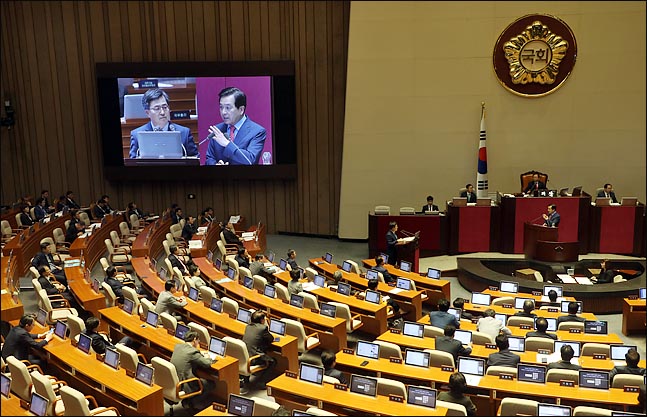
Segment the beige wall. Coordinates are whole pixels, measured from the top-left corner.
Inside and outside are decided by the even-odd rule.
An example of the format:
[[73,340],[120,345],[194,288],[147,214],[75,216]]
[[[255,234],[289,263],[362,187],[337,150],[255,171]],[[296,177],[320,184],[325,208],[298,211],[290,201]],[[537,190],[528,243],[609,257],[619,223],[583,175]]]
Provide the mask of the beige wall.
[[[446,201],[468,182],[475,184],[481,102],[486,102],[488,168],[490,191],[519,192],[519,173],[532,169],[549,173],[549,188],[581,186],[591,194],[605,182],[612,182],[618,196],[638,196],[640,201],[645,202],[645,2],[351,2],[345,120],[339,223],[339,236],[343,238],[367,238],[367,214],[375,205],[386,204],[396,211],[402,206],[422,207],[426,195],[432,194],[442,211]],[[578,50],[577,61],[573,73],[559,90],[543,98],[522,98],[507,91],[498,83],[492,68],[492,49],[500,33],[517,18],[530,13],[550,14],[564,20],[575,34]]]

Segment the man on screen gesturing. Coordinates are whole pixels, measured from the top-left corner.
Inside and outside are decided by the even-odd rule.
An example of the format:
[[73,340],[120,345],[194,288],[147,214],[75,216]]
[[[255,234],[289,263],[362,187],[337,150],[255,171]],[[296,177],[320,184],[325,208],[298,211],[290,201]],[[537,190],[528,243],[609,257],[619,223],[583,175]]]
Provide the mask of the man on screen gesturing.
[[252,165],[257,164],[263,149],[266,136],[266,129],[254,122],[246,114],[246,96],[244,92],[234,87],[227,87],[220,91],[219,95],[220,111],[223,123],[209,127],[209,136],[210,140],[206,156],[206,165]]

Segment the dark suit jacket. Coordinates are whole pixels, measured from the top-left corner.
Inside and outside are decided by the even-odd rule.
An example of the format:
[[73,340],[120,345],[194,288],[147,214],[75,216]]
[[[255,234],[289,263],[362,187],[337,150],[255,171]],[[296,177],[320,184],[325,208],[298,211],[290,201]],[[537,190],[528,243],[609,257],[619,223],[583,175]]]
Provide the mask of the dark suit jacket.
[[644,375],[645,375],[646,369],[644,368],[628,366],[615,366],[611,371],[609,377],[611,383],[616,374],[621,374]]
[[244,245],[243,244],[237,235],[233,232],[227,228],[224,228],[222,231],[226,242],[229,244],[236,244],[242,247]]
[[94,206],[93,211],[93,215],[95,219],[101,219],[110,211],[106,208],[105,210],[100,206],[98,204]]
[[34,224],[33,220],[32,219],[29,215],[25,213],[21,213],[20,215],[20,219],[23,226],[30,226]]
[[568,315],[561,316],[557,318],[557,325],[558,327],[560,323],[565,322],[584,322],[586,319],[582,317],[576,315],[572,315],[568,314]]
[[[188,267],[183,266],[181,261],[180,261],[176,255],[172,254],[168,256],[168,258],[170,262],[173,267],[177,267],[183,275],[187,275],[189,274]],[[169,274],[172,274],[172,271],[169,271]]]
[[65,203],[70,209],[73,208],[80,209],[80,205],[75,202],[74,200],[67,198],[66,197]]
[[429,211],[439,211],[438,206],[432,204],[432,210],[429,210],[429,205],[424,205],[421,210],[423,213]]
[[50,253],[51,254],[46,254],[43,252],[39,252],[33,257],[31,265],[38,269],[41,266],[50,266],[50,263],[54,263],[53,255]]
[[106,347],[114,347],[114,345],[108,341],[100,334],[95,331],[91,331],[85,330],[84,333],[91,338],[91,347],[95,352],[100,354],[104,354],[106,350]]
[[75,222],[71,221],[66,231],[65,237],[65,241],[69,243],[71,243],[77,238],[77,234],[78,232],[75,225]]
[[182,230],[182,238],[184,238],[187,242],[192,239],[194,234],[197,233],[197,226],[195,220],[192,226],[188,221],[185,221],[185,224]]
[[558,212],[554,211],[544,222],[544,225],[551,227],[558,227],[558,226],[560,222],[561,218]]
[[[215,139],[210,139],[206,157],[206,161],[205,165],[215,165],[220,160],[227,162],[231,165],[251,165],[258,164],[264,145],[267,130],[247,117],[247,119],[235,135],[235,140],[231,142],[225,147],[220,146]],[[215,126],[228,138],[228,127],[225,123],[221,123]]]
[[[618,203],[618,201],[616,197],[614,192],[612,191],[613,192],[609,193],[609,197],[613,203]],[[597,197],[603,198],[607,198],[606,197],[604,190],[603,190],[599,192],[598,191]]]
[[178,216],[176,211],[171,211],[170,215],[172,222],[172,224],[178,224],[179,222],[182,218],[182,216]]
[[452,354],[456,363],[458,356],[468,356],[472,351],[471,347],[464,347],[460,341],[450,337],[446,336],[437,336],[435,339],[435,349],[447,352]]
[[475,193],[470,193],[468,197],[468,195],[467,191],[463,191],[462,193],[461,191],[460,197],[467,197],[467,203],[476,203],[477,199],[477,197]]
[[597,282],[598,284],[607,283],[611,283],[616,275],[618,275],[617,271],[607,269],[607,270],[603,271],[599,274],[597,278]]
[[348,381],[345,375],[340,371],[336,369],[332,368],[330,369],[325,370],[324,374],[331,377],[335,378],[339,380],[341,384],[343,384],[347,385]]
[[43,276],[39,276],[38,281],[42,288],[43,289],[45,290],[48,295],[52,295],[59,294],[59,293],[58,289],[54,286],[48,278]]
[[553,369],[562,369],[573,370],[577,370],[581,369],[581,366],[577,364],[574,364],[560,360],[561,361],[553,362],[548,364],[548,370]]
[[104,277],[104,282],[108,284],[112,289],[116,296],[122,301],[123,301],[123,294],[122,289],[124,285],[118,280],[116,278],[112,277]]
[[[189,128],[170,122],[167,129],[170,131],[170,126],[173,126],[174,130],[180,132],[182,143],[186,151],[186,156],[199,157],[199,151],[194,141],[194,139]],[[149,122],[144,125],[132,131],[131,130],[129,158],[136,158],[139,149],[138,140],[138,132],[143,131],[153,131],[152,124]]]
[[389,230],[386,235],[387,252],[388,258],[388,264],[395,265],[397,258],[396,246],[398,238],[395,232]]
[[537,181],[537,184],[533,181],[531,181],[526,187],[524,190],[524,193],[528,193],[536,189],[540,190],[542,189],[546,189],[546,184],[541,181]]
[[515,368],[520,361],[520,356],[514,353],[507,349],[494,353],[490,354],[488,358],[487,365],[490,366],[506,366]]
[[37,221],[41,220],[42,219],[47,215],[47,211],[42,206],[38,205],[36,205],[34,209],[34,215]]
[[241,267],[249,268],[250,266],[249,260],[243,256],[241,256],[237,254],[235,257],[235,260],[239,263],[237,264]]
[[385,283],[389,283],[397,280],[388,272],[384,266],[377,266],[373,268],[371,269],[373,269],[381,273],[382,273]]
[[20,360],[28,360],[30,347],[40,348],[48,343],[47,341],[43,340],[39,342],[35,341],[37,334],[30,334],[23,328],[19,326],[14,326],[8,333],[2,349],[2,358],[5,359],[9,356],[13,356]]
[[469,397],[463,394],[459,396],[455,396],[451,391],[444,391],[438,393],[437,399],[441,401],[449,402],[462,405],[465,407],[468,416],[475,416],[477,409]]
[[[174,347],[170,362],[175,366],[179,380],[183,380],[195,377],[194,370],[202,368],[203,369],[211,369],[211,359],[202,355],[199,350],[187,343],[178,343]],[[186,390],[187,383],[182,388],[188,392],[193,392],[199,389],[199,384],[195,381],[188,384],[191,388]]]
[[534,331],[527,332],[526,336],[526,338],[531,337],[536,337],[549,338],[555,340],[557,340],[557,336],[554,334],[542,332]]
[[261,354],[265,354],[269,347],[273,341],[273,337],[264,323],[251,323],[246,326],[243,338],[243,341],[246,345],[250,356]]

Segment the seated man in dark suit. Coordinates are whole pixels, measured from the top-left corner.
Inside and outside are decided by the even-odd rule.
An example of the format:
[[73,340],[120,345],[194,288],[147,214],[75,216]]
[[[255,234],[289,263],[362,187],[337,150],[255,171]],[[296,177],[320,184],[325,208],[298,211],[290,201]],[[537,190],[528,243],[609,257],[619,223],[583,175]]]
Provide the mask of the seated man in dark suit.
[[427,195],[427,204],[423,206],[422,205],[422,210],[421,210],[423,213],[429,211],[439,211],[438,206],[433,204],[434,199],[433,196],[429,195],[428,197]]
[[546,318],[542,317],[538,317],[536,320],[536,331],[531,331],[526,334],[525,338],[532,337],[536,337],[549,338],[554,340],[558,340],[556,334],[551,333],[547,333],[548,325]]
[[604,189],[599,192],[598,191],[597,197],[602,198],[610,198],[610,201],[614,203],[618,203],[618,201],[613,190],[612,184],[608,183],[604,184]]
[[110,286],[113,291],[119,302],[119,303],[123,303],[124,299],[122,289],[124,286],[124,284],[116,278],[117,271],[114,266],[109,266],[106,270],[106,276],[103,281]]
[[611,371],[609,377],[611,383],[614,377],[619,374],[645,375],[646,369],[644,368],[640,368],[638,365],[640,361],[640,355],[635,348],[630,348],[625,355],[626,366],[615,366]]
[[524,301],[523,307],[523,311],[515,313],[514,316],[517,316],[535,318],[536,314],[531,312],[534,310],[535,306],[534,301],[530,299],[528,299]]
[[436,336],[435,341],[435,349],[442,351],[447,352],[453,355],[455,363],[457,360],[458,356],[469,356],[473,349],[469,346],[465,346],[458,340],[454,339],[456,327],[452,325],[447,325],[444,329],[444,336]]
[[[263,378],[270,375],[277,362],[275,358],[267,354],[274,339],[268,328],[268,320],[264,311],[256,310],[252,315],[250,323],[246,326],[242,341],[246,344],[248,351],[250,357],[260,355],[260,357],[256,358],[251,361],[251,365],[264,365],[268,367],[262,373]],[[245,383],[249,381],[249,377],[246,377]]]
[[553,289],[550,289],[547,295],[549,300],[549,302],[541,304],[544,306],[559,307],[560,307],[561,303],[557,301],[558,296],[557,292]]
[[183,228],[182,229],[182,237],[187,243],[193,239],[193,235],[197,233],[197,226],[195,217],[191,215],[188,215]]
[[456,328],[460,328],[460,322],[453,314],[447,313],[450,305],[449,300],[442,298],[437,302],[438,311],[431,311],[429,315],[430,317],[430,325],[443,329],[445,329],[447,325],[451,325]]
[[102,219],[105,215],[109,213],[106,202],[101,199],[97,201],[97,202],[93,209],[92,214],[95,219]]
[[[25,314],[20,318],[19,325],[12,328],[9,332],[2,347],[1,357],[6,360],[7,357],[12,356],[19,360],[28,360],[33,364],[41,364],[41,361],[35,356],[31,356],[31,348],[41,348],[49,342],[52,338],[54,334],[47,332],[39,334],[31,333],[34,326],[34,316],[31,314]],[[38,342],[34,339],[44,339]]]
[[557,326],[563,322],[581,322],[583,323],[586,319],[577,315],[578,310],[579,306],[578,303],[573,301],[568,304],[568,314],[561,316],[557,318]]
[[243,247],[243,244],[239,237],[238,237],[234,231],[234,228],[232,223],[228,223],[225,228],[221,229],[224,237],[227,244],[235,244],[239,246],[239,247]]
[[65,273],[64,269],[63,269],[56,265],[52,254],[51,253],[51,245],[48,243],[41,243],[40,245],[41,251],[36,254],[32,260],[31,265],[37,269],[41,266],[48,266],[50,270],[55,277],[57,281],[61,283],[63,286],[67,287],[68,283]]
[[81,207],[74,199],[74,193],[70,190],[69,189],[66,193],[66,197],[65,204],[66,205],[71,209],[80,209]]
[[460,197],[466,197],[467,199],[467,203],[476,203],[477,199],[477,197],[475,193],[474,192],[474,188],[472,184],[468,184],[465,186],[466,190],[466,191],[461,192]]
[[43,198],[38,198],[40,199],[36,200],[36,204],[34,208],[34,216],[36,221],[39,221],[48,215],[47,211],[46,202]]
[[561,359],[560,361],[552,362],[548,364],[548,370],[553,369],[558,369],[577,370],[581,369],[581,365],[571,363],[571,361],[574,356],[574,352],[573,347],[565,343],[560,349]]
[[144,125],[131,131],[129,158],[137,158],[139,153],[138,132],[165,131],[180,131],[182,144],[186,152],[186,156],[193,157],[199,157],[199,151],[189,128],[177,124],[170,121],[170,116],[169,97],[166,92],[158,88],[146,90],[142,98],[142,105],[150,121]]
[[[188,266],[182,260],[178,255],[178,246],[173,245],[168,248],[171,253],[168,258],[173,268],[177,267],[183,275],[189,276]],[[172,271],[169,271],[169,274],[172,274]]]
[[243,248],[239,248],[237,253],[235,257],[235,259],[238,263],[239,267],[244,267],[249,269],[250,265],[250,260],[251,258],[247,251],[247,249]]
[[499,366],[516,367],[520,360],[520,356],[509,350],[509,343],[507,335],[503,334],[496,335],[495,342],[497,347],[499,351],[491,354],[488,357],[487,366]]
[[535,173],[532,180],[526,187],[523,192],[525,193],[523,194],[529,194],[532,192],[534,192],[542,189],[546,189],[546,184],[539,180],[539,175]]
[[382,256],[378,255],[375,258],[376,265],[373,269],[377,271],[383,275],[384,281],[384,282],[388,284],[397,280],[388,272],[384,266],[384,259]]
[[[86,319],[85,324],[86,328],[84,333],[91,338],[91,347],[96,353],[103,354],[105,353],[107,347],[115,348],[115,346],[110,340],[108,335],[100,334],[97,330],[100,323],[99,318],[92,316]],[[136,341],[128,336],[125,336],[117,343],[125,345],[133,349],[139,345]]]
[[325,370],[324,374],[331,377],[335,378],[341,382],[339,383],[346,385],[348,384],[348,380],[344,373],[336,369],[335,370],[336,358],[336,353],[328,351],[323,351],[321,355],[321,360]]

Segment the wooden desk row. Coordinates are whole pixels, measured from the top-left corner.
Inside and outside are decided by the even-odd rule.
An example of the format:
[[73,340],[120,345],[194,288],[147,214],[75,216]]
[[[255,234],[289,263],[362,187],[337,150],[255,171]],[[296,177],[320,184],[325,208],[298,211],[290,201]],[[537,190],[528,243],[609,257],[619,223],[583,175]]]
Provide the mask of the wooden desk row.
[[9,257],[3,255],[0,260],[1,282],[1,286],[2,292],[0,301],[1,311],[1,321],[10,321],[18,319],[24,314],[24,307],[19,297],[12,294],[14,290],[14,282],[16,263],[9,261]]
[[[189,320],[204,325],[211,332],[209,333],[218,337],[227,336],[242,339],[246,325],[227,314],[217,312],[207,307],[201,302],[196,302],[186,297],[187,305],[182,309]],[[277,371],[282,372],[287,369],[293,371],[298,370],[298,349],[296,337],[291,336],[282,336],[279,341],[272,343],[273,349],[279,355],[275,355],[277,360]],[[146,261],[141,258],[137,258],[133,260],[133,265],[143,284],[157,297],[164,288],[164,284],[155,271],[151,270]]]
[[[512,316],[516,313],[523,310],[516,309],[513,307],[505,307],[501,305],[489,305],[489,306],[474,304],[466,302],[463,308],[464,310],[482,315],[485,310],[490,309],[494,310],[497,313]],[[533,310],[533,312],[537,317],[556,318],[567,314],[560,312],[551,312],[547,310],[537,309]],[[578,315],[588,320],[597,320],[596,316],[592,313],[584,312]]]
[[[391,287],[385,283],[379,282],[377,290],[382,293],[388,295],[400,304],[403,311],[407,311],[403,316],[408,320],[418,320],[422,315],[422,307],[423,297],[425,300],[428,296],[419,290],[403,290]],[[353,287],[364,291],[367,287],[367,279],[359,276],[358,274],[346,272],[342,270],[335,264],[331,264],[324,261],[319,258],[309,259],[309,265],[331,278],[337,269],[342,272],[342,280],[349,283]]]

